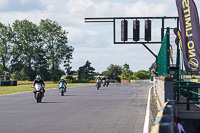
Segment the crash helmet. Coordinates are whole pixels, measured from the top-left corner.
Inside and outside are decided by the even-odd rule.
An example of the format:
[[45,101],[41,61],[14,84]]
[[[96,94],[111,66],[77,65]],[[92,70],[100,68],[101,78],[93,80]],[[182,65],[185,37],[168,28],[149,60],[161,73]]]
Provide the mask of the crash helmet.
[[37,75],[36,78],[37,80],[41,80],[41,76],[39,75]]
[[61,77],[61,80],[64,80],[64,77]]
[[97,76],[100,77],[100,75]]

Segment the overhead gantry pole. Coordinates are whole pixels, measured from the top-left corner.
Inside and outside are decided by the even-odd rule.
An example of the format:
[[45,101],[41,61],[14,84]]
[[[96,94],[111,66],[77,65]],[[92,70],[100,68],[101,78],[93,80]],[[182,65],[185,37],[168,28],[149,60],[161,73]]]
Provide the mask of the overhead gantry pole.
[[[148,48],[146,44],[161,44],[162,42],[162,40],[164,36],[164,32],[165,26],[164,28],[165,19],[176,19],[177,21],[177,29],[178,27],[178,17],[167,17],[163,16],[165,17],[108,17],[102,18],[104,17],[100,18],[85,18],[85,23],[113,23],[113,43],[116,44],[142,44],[156,59],[157,61],[157,55],[149,48]],[[161,26],[161,41],[136,41],[138,42],[131,41],[133,42],[127,41],[116,41],[116,20],[131,20],[129,19],[136,20],[142,19],[145,20],[143,19],[149,20],[154,19],[161,20],[162,25]]]

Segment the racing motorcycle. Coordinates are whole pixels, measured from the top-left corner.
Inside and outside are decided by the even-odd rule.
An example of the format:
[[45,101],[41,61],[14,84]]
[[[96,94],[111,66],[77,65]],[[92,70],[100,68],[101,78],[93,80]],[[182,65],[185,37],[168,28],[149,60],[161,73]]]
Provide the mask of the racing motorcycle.
[[109,83],[109,79],[106,79],[106,85],[108,88]]
[[38,83],[36,83],[34,87],[34,92],[33,90],[34,96],[35,98],[37,103],[41,103],[42,99],[44,96],[42,85]]
[[97,89],[98,91],[101,86],[101,81],[102,80],[98,79],[97,78],[96,83],[96,84]]
[[106,80],[102,80],[103,86],[104,88],[106,85]]
[[59,88],[58,88],[61,95],[62,96],[64,96],[65,90],[65,84],[61,82],[59,84]]

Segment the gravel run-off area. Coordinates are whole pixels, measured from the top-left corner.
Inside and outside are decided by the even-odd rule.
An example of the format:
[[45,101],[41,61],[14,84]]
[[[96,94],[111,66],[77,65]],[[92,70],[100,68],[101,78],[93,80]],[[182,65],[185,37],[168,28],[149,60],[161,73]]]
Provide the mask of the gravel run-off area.
[[151,127],[155,120],[158,110],[157,109],[156,96],[154,94],[154,90],[152,87],[151,92],[150,107],[150,111],[149,126],[149,132],[151,129]]

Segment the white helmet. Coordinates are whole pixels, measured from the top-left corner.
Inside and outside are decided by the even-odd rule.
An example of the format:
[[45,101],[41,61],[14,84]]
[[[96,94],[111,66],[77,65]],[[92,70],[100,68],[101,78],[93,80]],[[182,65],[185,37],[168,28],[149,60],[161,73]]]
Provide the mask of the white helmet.
[[64,80],[64,77],[61,77],[61,80]]
[[40,77],[42,76],[38,75],[37,74],[36,79],[40,80],[42,78]]

